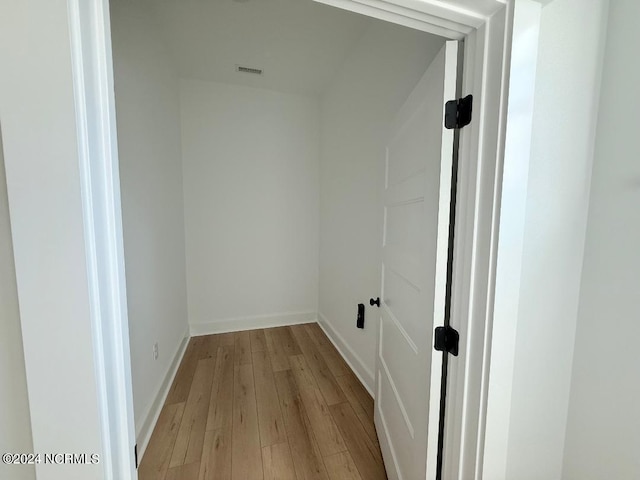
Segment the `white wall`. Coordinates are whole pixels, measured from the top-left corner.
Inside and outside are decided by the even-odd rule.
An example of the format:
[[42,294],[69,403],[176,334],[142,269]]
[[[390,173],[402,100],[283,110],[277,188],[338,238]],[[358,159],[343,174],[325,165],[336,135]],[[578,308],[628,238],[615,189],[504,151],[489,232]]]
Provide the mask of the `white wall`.
[[[121,183],[125,260],[136,437],[142,448],[161,402],[163,383],[178,349],[188,332],[187,314],[183,204],[179,111],[179,81],[158,33],[147,12],[130,3],[112,2],[111,11],[118,142]],[[153,359],[153,343],[158,341],[158,360]]]
[[193,334],[249,328],[282,322],[309,321],[316,319],[318,283],[318,168],[319,112],[316,98],[225,84],[183,80],[181,84],[181,103],[189,320]]
[[542,8],[533,116],[530,160],[526,198],[526,213],[523,232],[522,259],[514,356],[501,361],[513,363],[513,379],[508,423],[508,438],[506,474],[495,478],[531,480],[561,478],[579,296],[593,155],[593,142],[597,112],[607,7],[607,0],[555,0]]
[[[5,163],[18,296],[24,351],[34,452],[102,453],[96,370],[94,363],[84,235],[67,5],[66,0],[11,0],[3,2],[0,18],[0,105]],[[40,464],[36,466],[37,478],[41,480],[70,480],[103,479],[105,470],[101,464],[90,466]]]
[[[0,452],[33,452],[33,447],[24,358],[17,292],[6,183],[1,132],[0,133],[0,406]],[[35,466],[7,465],[3,463],[0,466],[0,477],[21,480],[35,479]]]
[[593,480],[607,478],[619,480],[640,479],[640,322],[640,302],[638,292],[640,281],[640,217],[637,212],[640,201],[640,151],[637,140],[639,121],[640,99],[634,90],[640,83],[640,64],[637,53],[640,37],[637,21],[640,16],[640,4],[635,0],[612,0],[611,4],[597,134],[577,330],[567,429],[563,478],[567,480]]
[[[319,302],[320,322],[339,345],[369,389],[373,391],[376,342],[380,312],[369,304],[369,298],[380,296],[380,277],[382,233],[382,210],[381,197],[386,134],[391,121],[442,46],[443,40],[420,32],[381,22],[373,21],[322,98],[320,245],[320,271]],[[357,303],[366,303],[366,321],[364,330],[355,329]]]

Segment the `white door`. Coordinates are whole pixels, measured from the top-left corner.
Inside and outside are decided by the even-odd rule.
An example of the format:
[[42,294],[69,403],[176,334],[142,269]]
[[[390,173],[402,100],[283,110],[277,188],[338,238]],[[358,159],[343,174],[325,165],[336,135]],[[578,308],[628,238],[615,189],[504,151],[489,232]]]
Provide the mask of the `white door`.
[[381,312],[376,378],[376,403],[375,420],[388,475],[391,480],[418,480],[435,477],[441,376],[442,354],[433,350],[433,330],[443,323],[446,279],[451,171],[454,138],[452,130],[444,130],[443,123],[445,101],[455,98],[458,42],[447,42],[396,116],[387,141],[386,172],[384,191],[384,219]]

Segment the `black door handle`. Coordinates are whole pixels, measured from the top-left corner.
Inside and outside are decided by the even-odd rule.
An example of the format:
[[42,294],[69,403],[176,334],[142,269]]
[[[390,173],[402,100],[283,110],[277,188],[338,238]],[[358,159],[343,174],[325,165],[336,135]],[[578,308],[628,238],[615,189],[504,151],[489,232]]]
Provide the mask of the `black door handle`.
[[375,306],[380,307],[380,298],[378,297],[374,300],[375,299],[371,298],[369,304],[372,306],[377,305]]

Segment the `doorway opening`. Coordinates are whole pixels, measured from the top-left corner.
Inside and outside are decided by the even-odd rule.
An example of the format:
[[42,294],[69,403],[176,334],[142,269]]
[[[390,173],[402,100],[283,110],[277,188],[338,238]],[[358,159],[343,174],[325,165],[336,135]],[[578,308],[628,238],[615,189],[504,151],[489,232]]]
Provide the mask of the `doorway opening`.
[[[464,212],[456,226],[456,247],[461,261],[456,262],[452,289],[456,299],[452,314],[461,335],[460,353],[448,382],[447,403],[451,421],[446,422],[446,455],[444,468],[449,478],[465,478],[482,473],[477,459],[482,455],[488,367],[487,342],[490,338],[499,202],[510,39],[511,5],[498,0],[469,3],[465,0],[447,2],[419,2],[409,8],[402,0],[379,2],[372,0],[317,0],[354,12],[457,40],[465,39],[463,92],[473,94],[477,102],[476,113],[483,121],[475,122],[461,133],[459,209]],[[121,348],[129,341],[118,162],[109,3],[105,0],[82,1],[68,0],[72,63],[85,238],[89,252],[87,260],[90,268],[88,287],[92,294],[91,322],[94,333],[91,352],[95,364],[99,396],[99,415],[105,450],[105,473],[118,472],[123,476],[134,475],[135,440],[129,350]],[[166,392],[186,341],[182,343],[159,388]],[[152,356],[161,360],[166,352],[160,342],[153,342]],[[157,403],[151,407],[158,411],[161,406]],[[156,418],[148,415],[151,425]]]
[[[437,445],[440,367],[432,348],[432,329],[442,321],[447,250],[449,186],[453,133],[443,134],[444,100],[455,95],[457,51],[445,48],[445,38],[309,1],[253,2],[131,2],[111,1],[115,92],[136,437],[143,465],[152,457],[173,473],[202,458],[206,426],[194,430],[195,451],[159,459],[145,453],[153,430],[176,404],[186,402],[179,424],[196,421],[196,404],[211,395],[211,384],[195,385],[208,361],[213,372],[223,346],[194,361],[190,386],[195,397],[170,394],[191,355],[193,341],[220,343],[221,334],[317,322],[366,389],[376,397],[376,427],[390,476],[413,479],[435,471],[435,453],[427,462],[427,450]],[[323,389],[322,359],[318,368],[309,367],[323,417],[314,419],[313,401],[301,394],[311,436],[317,440],[327,428],[339,446],[347,441],[332,406],[346,400],[344,391],[335,399]],[[242,353],[250,333],[234,339],[233,390],[242,386]],[[301,353],[305,342],[293,334],[281,346],[292,358]],[[368,458],[347,449],[363,479]],[[366,303],[364,330],[356,328],[357,304]],[[320,467],[329,470],[327,457],[338,452],[320,447]],[[245,455],[267,458],[261,442]],[[249,362],[253,388],[259,389],[255,363]],[[264,438],[259,422],[261,408],[257,403],[256,434]],[[183,448],[179,434],[170,452]],[[380,296],[382,306],[369,305],[369,299]],[[268,349],[267,363],[273,368],[273,351]],[[299,456],[291,456],[297,471]],[[297,388],[306,387],[297,376]]]

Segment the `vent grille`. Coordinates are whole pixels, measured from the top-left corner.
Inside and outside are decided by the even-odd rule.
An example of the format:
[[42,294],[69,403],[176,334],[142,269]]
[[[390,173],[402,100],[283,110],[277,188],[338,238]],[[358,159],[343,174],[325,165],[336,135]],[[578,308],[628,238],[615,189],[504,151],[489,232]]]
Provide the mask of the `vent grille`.
[[253,74],[256,75],[261,75],[263,74],[263,70],[258,68],[236,65],[236,71],[243,73]]

